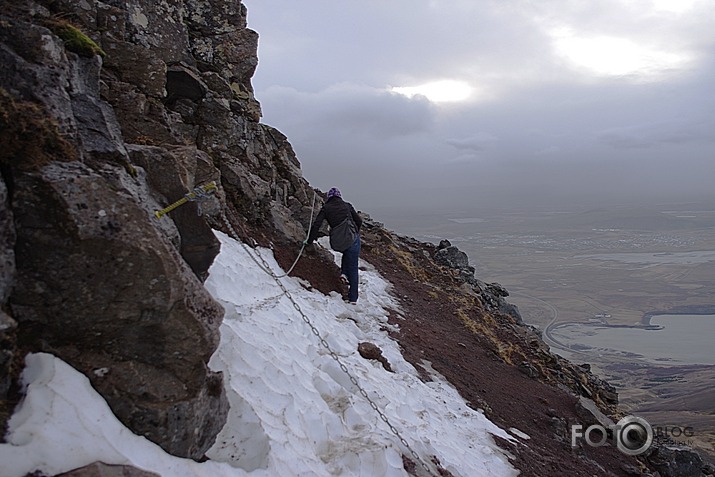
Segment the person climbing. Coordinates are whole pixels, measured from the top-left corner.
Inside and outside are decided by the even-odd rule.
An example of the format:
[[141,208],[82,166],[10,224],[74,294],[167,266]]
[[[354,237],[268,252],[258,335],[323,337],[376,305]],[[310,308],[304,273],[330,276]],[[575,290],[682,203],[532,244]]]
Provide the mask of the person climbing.
[[348,303],[355,304],[358,298],[358,262],[361,244],[359,232],[362,225],[362,220],[350,203],[343,200],[340,191],[334,187],[327,192],[327,199],[312,225],[310,233],[305,244],[310,244],[316,240],[323,221],[327,220],[330,227],[330,244],[332,249],[342,253],[341,264],[341,272],[343,279],[347,281],[349,286]]

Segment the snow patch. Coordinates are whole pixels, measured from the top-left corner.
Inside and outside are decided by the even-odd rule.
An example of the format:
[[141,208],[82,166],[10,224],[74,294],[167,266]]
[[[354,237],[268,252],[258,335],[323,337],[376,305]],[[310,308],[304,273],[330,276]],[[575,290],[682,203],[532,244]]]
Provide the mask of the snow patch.
[[511,428],[510,427],[509,432],[518,437],[525,440],[529,440],[530,436],[516,428]]
[[[276,274],[283,274],[269,249],[247,249],[226,235],[216,232],[222,246],[205,286],[226,310],[221,330],[221,343],[208,365],[222,373],[231,408],[227,423],[203,463],[168,455],[160,447],[128,430],[114,416],[105,401],[94,391],[87,378],[56,357],[42,353],[27,356],[23,378],[27,394],[11,420],[5,444],[0,444],[3,477],[20,477],[37,470],[53,476],[94,462],[133,466],[168,477],[371,476],[409,476],[403,467],[402,454],[412,458],[410,449],[428,464],[434,455],[454,477],[518,475],[492,436],[514,441],[513,437],[467,406],[454,387],[432,370],[433,382],[423,383],[414,367],[403,359],[399,346],[385,331],[389,310],[399,306],[389,292],[391,287],[368,262],[360,261],[360,299],[357,306],[347,305],[336,292],[327,296],[306,288],[305,282],[288,276],[281,281],[314,329],[310,327],[275,281],[256,264],[249,254],[259,252]],[[356,350],[361,341],[369,341],[379,346],[396,373],[388,373],[377,363],[363,359]],[[368,402],[363,393],[380,409],[410,446],[408,450]],[[313,329],[329,344],[334,356],[321,343]]]

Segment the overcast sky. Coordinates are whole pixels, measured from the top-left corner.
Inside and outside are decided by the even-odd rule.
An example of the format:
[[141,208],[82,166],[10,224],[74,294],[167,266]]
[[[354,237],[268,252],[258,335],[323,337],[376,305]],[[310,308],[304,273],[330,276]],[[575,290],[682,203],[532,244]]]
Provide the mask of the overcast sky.
[[667,198],[699,194],[715,198],[715,0],[246,0],[249,26],[260,34],[258,68],[253,80],[256,97],[263,105],[264,122],[286,133],[311,184],[324,190],[336,185],[358,209],[366,210],[387,205],[422,205],[427,202],[474,204],[489,206],[591,201]]

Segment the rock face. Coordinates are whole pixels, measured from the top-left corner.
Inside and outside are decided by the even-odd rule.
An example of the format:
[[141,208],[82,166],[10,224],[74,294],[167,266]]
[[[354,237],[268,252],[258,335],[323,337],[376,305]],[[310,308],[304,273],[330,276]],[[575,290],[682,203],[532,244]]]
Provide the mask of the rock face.
[[[33,173],[16,175],[13,205],[17,234],[17,271],[15,288],[10,298],[11,311],[19,324],[23,339],[61,357],[91,377],[94,385],[126,424],[178,455],[200,457],[222,426],[222,421],[213,420],[227,411],[219,375],[209,372],[205,364],[218,343],[218,332],[222,311],[189,270],[176,249],[151,223],[151,217],[134,196],[130,176],[120,169],[101,175],[80,162],[52,163]],[[200,429],[198,441],[192,434],[193,428]]]
[[522,323],[522,319],[517,306],[507,302],[505,298],[509,296],[509,292],[498,283],[486,283],[475,278],[476,269],[469,265],[469,260],[467,254],[452,244],[447,240],[442,240],[434,253],[434,260],[439,264],[456,271],[457,275],[457,279],[469,285],[480,297],[486,309],[493,310],[512,316],[518,323]]
[[[201,283],[220,248],[211,228],[258,228],[271,241],[302,240],[314,193],[303,178],[294,151],[281,132],[259,123],[261,112],[250,81],[257,64],[257,34],[246,27],[246,9],[239,0],[142,0],[103,2],[0,0],[0,141],[0,354],[0,399],[4,402],[26,352],[43,351],[54,353],[87,375],[125,425],[176,455],[200,460],[224,424],[228,407],[221,375],[208,370],[207,363],[218,343],[223,310],[204,289]],[[212,180],[219,186],[215,195],[187,203],[158,220],[153,213]],[[76,32],[76,44],[65,43],[60,34],[69,28]]]
[[[14,252],[15,236],[12,213],[9,207],[7,188],[4,181],[0,179],[0,303],[5,303],[10,293],[13,281],[15,268],[15,256]],[[15,339],[16,321],[0,309],[0,401],[7,399],[11,383],[11,367],[15,353]]]

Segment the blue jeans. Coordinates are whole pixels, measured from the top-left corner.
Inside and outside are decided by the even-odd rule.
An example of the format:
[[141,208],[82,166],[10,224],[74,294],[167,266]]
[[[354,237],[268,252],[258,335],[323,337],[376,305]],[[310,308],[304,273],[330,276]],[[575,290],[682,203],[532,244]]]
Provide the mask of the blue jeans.
[[361,244],[359,234],[358,236],[352,245],[342,253],[341,266],[341,273],[347,277],[349,284],[348,301],[352,302],[356,302],[358,298],[358,284],[359,280],[358,275],[358,262]]

